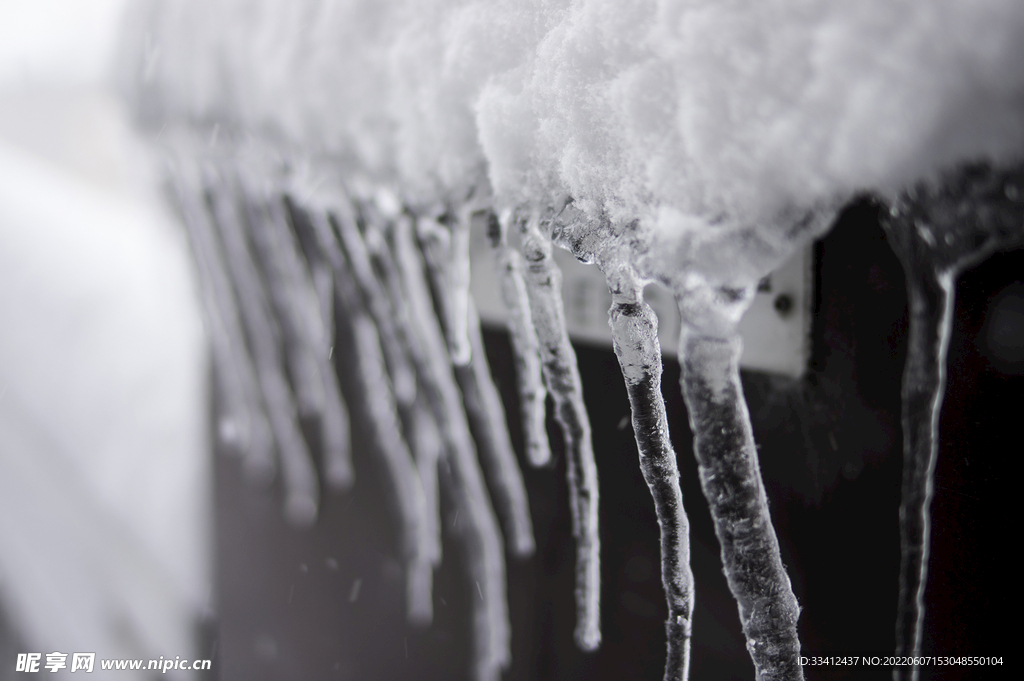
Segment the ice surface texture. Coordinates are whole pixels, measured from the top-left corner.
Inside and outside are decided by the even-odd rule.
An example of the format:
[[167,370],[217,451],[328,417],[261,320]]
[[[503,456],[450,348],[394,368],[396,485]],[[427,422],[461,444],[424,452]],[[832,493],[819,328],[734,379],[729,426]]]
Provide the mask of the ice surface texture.
[[[825,231],[839,208],[862,191],[894,201],[893,240],[909,272],[913,326],[905,394],[908,461],[902,515],[904,546],[899,631],[903,651],[916,650],[927,541],[928,472],[933,466],[951,283],[956,271],[1021,224],[999,216],[1012,192],[979,170],[944,178],[941,172],[976,160],[1007,168],[1024,156],[1024,5],[1014,0],[873,0],[852,4],[833,0],[704,2],[643,0],[626,6],[609,0],[350,0],[167,2],[140,2],[125,85],[144,126],[191,129],[175,154],[202,156],[226,138],[213,179],[187,174],[179,198],[209,290],[210,325],[226,402],[256,461],[269,461],[258,423],[264,409],[278,450],[291,516],[310,519],[319,492],[297,417],[317,417],[339,482],[346,483],[342,407],[322,355],[331,333],[330,278],[360,359],[348,369],[357,372],[403,523],[413,618],[429,620],[429,568],[440,559],[436,526],[438,459],[441,487],[466,514],[467,561],[484,594],[476,615],[476,676],[491,679],[507,662],[509,634],[504,601],[504,549],[527,554],[532,545],[521,479],[479,347],[465,255],[473,215],[500,214],[492,236],[510,309],[529,461],[547,461],[542,402],[550,394],[565,443],[577,561],[578,645],[590,650],[599,644],[598,486],[579,376],[565,330],[553,243],[602,268],[616,297],[609,317],[631,402],[642,466],[662,521],[663,575],[670,612],[668,678],[685,678],[692,595],[686,563],[686,531],[660,399],[660,353],[641,287],[657,280],[675,295],[682,317],[683,386],[704,488],[714,517],[727,573],[759,678],[799,678],[796,602],[778,554],[738,375],[736,327],[756,282],[795,250]],[[273,162],[239,158],[247,143],[272,149]],[[254,229],[243,246],[232,233],[235,222]],[[233,190],[236,218],[217,213]],[[955,199],[973,192],[989,197],[972,203]],[[305,214],[317,239],[303,238]],[[934,189],[900,194],[919,183]]]

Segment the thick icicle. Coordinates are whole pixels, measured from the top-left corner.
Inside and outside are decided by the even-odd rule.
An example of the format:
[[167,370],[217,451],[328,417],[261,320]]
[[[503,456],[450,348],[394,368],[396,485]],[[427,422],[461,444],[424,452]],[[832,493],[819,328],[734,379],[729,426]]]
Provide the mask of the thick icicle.
[[[960,273],[997,250],[1024,244],[1024,169],[997,173],[986,167],[974,167],[946,177],[938,191],[922,187],[896,200],[884,222],[890,243],[905,268],[910,322],[907,359],[903,377],[902,418],[904,437],[904,460],[900,514],[901,562],[896,630],[897,656],[919,656],[921,651],[930,533],[930,506],[934,491],[933,477],[938,455],[940,415],[946,381],[946,360],[952,325],[956,278]],[[919,669],[915,666],[894,668],[894,679],[918,679]]]
[[355,371],[361,394],[365,421],[369,424],[376,451],[381,456],[393,490],[393,501],[399,513],[402,548],[407,570],[407,611],[411,620],[422,621],[423,599],[430,599],[433,541],[426,518],[428,507],[417,470],[403,436],[377,330],[365,307],[356,282],[326,212],[315,210],[307,213],[295,209],[292,217],[299,230],[310,230],[332,267],[337,296],[352,334],[353,352],[350,365]]
[[677,294],[683,323],[678,351],[682,366],[681,384],[688,411],[703,493],[708,501],[722,553],[722,559],[729,587],[738,603],[741,622],[758,681],[794,681],[803,678],[797,629],[799,608],[780,556],[779,546],[770,517],[749,416],[740,381],[738,366],[743,345],[734,324],[753,290],[720,289],[713,292],[703,287]]
[[474,599],[473,622],[474,651],[473,658],[473,678],[477,681],[497,681],[510,659],[510,633],[505,578],[505,563],[500,531],[488,497],[469,431],[444,336],[434,312],[422,258],[416,243],[410,218],[400,215],[394,222],[392,231],[395,260],[408,304],[411,325],[424,355],[424,383],[429,391],[427,397],[435,412],[445,445],[445,456],[440,467],[442,485],[458,512],[457,528],[466,543],[465,554],[467,572],[479,591],[480,599]]
[[492,212],[488,217],[488,235],[498,264],[502,296],[509,314],[508,326],[515,360],[518,391],[526,454],[532,466],[543,466],[550,462],[551,455],[546,426],[546,401],[547,391],[543,381],[539,345],[531,314],[528,294],[523,272],[524,268],[522,256],[507,243],[508,230],[515,217],[515,211],[508,210],[499,217]]
[[248,245],[236,203],[236,196],[231,187],[216,183],[207,197],[224,245],[228,270],[235,285],[243,320],[246,326],[259,381],[279,455],[285,496],[285,514],[295,524],[309,524],[315,520],[319,495],[315,468],[299,426],[294,399],[281,362],[282,352],[280,334],[266,297],[266,292]]
[[244,447],[244,466],[248,475],[258,480],[272,480],[275,470],[273,436],[267,424],[266,415],[255,369],[246,344],[244,327],[218,238],[201,202],[198,186],[187,186],[180,168],[170,170],[175,201],[189,236],[194,256],[202,283],[204,306],[211,335],[214,357],[224,397],[227,401],[224,409],[237,423],[240,444]]
[[670,440],[664,399],[661,392],[662,356],[658,333],[658,319],[653,310],[643,299],[643,287],[629,266],[612,264],[606,271],[613,302],[609,313],[614,349],[623,373],[631,406],[633,426],[639,452],[641,469],[654,499],[661,535],[662,581],[668,603],[666,681],[684,681],[688,678],[694,597],[694,581],[690,566],[689,525],[682,501],[676,455]]
[[576,585],[577,621],[575,637],[578,646],[585,651],[595,650],[600,644],[600,542],[598,524],[598,485],[589,420],[583,400],[581,382],[574,352],[568,337],[561,295],[561,273],[551,256],[552,243],[539,231],[539,218],[535,215],[523,225],[523,255],[527,265],[525,273],[531,312],[541,350],[543,373],[555,406],[555,417],[561,428],[565,445],[568,484],[576,545]]

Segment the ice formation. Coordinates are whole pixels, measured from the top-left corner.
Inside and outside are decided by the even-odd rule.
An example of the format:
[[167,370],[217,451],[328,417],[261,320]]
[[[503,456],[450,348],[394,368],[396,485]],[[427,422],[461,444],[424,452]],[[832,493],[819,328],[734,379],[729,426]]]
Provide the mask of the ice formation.
[[[127,88],[143,123],[159,131],[173,151],[180,201],[209,290],[212,334],[226,401],[247,431],[250,458],[267,467],[261,415],[266,410],[293,519],[311,519],[318,494],[308,450],[296,435],[297,414],[318,414],[336,480],[345,485],[344,407],[323,353],[332,322],[329,279],[359,360],[337,364],[358,373],[405,532],[411,617],[428,620],[430,571],[439,559],[436,479],[467,519],[468,566],[483,595],[475,617],[475,678],[496,678],[509,659],[502,544],[523,555],[532,548],[525,494],[479,345],[478,324],[468,292],[467,233],[475,222],[490,232],[510,309],[529,461],[548,460],[541,405],[550,394],[565,443],[577,561],[578,645],[591,650],[600,642],[596,471],[578,373],[564,323],[552,244],[602,268],[614,296],[610,322],[631,403],[640,461],[658,510],[669,613],[667,678],[686,678],[693,597],[686,521],[660,393],[660,352],[654,315],[642,300],[643,285],[658,280],[675,294],[682,318],[682,380],[701,476],[758,679],[801,679],[796,601],[780,559],[738,374],[740,343],[735,330],[758,280],[797,248],[826,230],[837,211],[857,193],[871,192],[893,203],[892,238],[908,270],[914,328],[905,386],[907,443],[899,644],[905,653],[919,652],[920,592],[927,549],[927,512],[952,276],[975,255],[1015,241],[1021,231],[1018,184],[1003,172],[942,176],[970,161],[1006,168],[1024,157],[1024,7],[1012,0],[913,2],[644,1],[623,6],[606,0],[260,1],[141,4]],[[256,266],[270,285],[260,290],[248,269]],[[955,224],[974,210],[970,236]],[[984,200],[956,201],[983,185]],[[234,239],[245,228],[253,253]]]

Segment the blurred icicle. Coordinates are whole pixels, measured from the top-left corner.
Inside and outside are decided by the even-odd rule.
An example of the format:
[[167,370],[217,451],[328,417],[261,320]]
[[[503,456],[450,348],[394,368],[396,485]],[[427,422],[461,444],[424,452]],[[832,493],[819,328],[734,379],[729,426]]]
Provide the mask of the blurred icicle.
[[280,333],[266,297],[266,291],[246,239],[245,229],[237,204],[238,198],[229,184],[216,183],[210,190],[207,197],[224,246],[227,268],[234,283],[242,318],[246,325],[252,355],[279,457],[285,496],[285,513],[291,522],[302,525],[312,523],[316,517],[319,494],[316,473],[310,453],[301,433],[294,399],[281,362],[282,353]]
[[[459,230],[454,226],[450,240],[437,222],[429,221],[430,225],[418,230],[425,257],[430,284],[441,309],[448,311],[445,327],[450,349],[460,343],[452,339],[464,334],[468,343],[468,362],[460,364],[453,359],[455,376],[462,394],[464,407],[493,500],[504,531],[508,549],[516,556],[532,555],[535,547],[525,487],[509,436],[504,407],[493,383],[483,346],[479,318],[472,300],[468,296],[468,244],[464,252],[454,246]],[[471,219],[467,209],[453,225],[464,225],[467,233]],[[461,287],[462,274],[453,274],[452,270],[465,270],[466,288]],[[466,299],[458,300],[464,293]]]
[[411,620],[422,621],[423,600],[431,597],[433,540],[426,518],[428,507],[417,469],[403,436],[376,326],[367,311],[357,284],[351,273],[351,266],[341,248],[328,213],[321,210],[303,211],[295,207],[292,218],[298,229],[310,231],[333,269],[336,293],[352,336],[352,356],[347,359],[348,368],[354,370],[362,400],[364,420],[368,423],[375,450],[382,460],[392,489],[392,500],[399,514],[402,549],[407,571],[407,611]]
[[509,227],[515,219],[515,211],[507,210],[499,217],[492,212],[488,216],[488,234],[498,266],[503,300],[509,313],[508,327],[516,365],[516,372],[521,414],[527,458],[533,466],[543,466],[550,462],[551,455],[546,426],[546,401],[547,391],[543,381],[539,344],[531,313],[522,257],[516,250],[508,245],[507,238]]
[[797,629],[799,608],[781,558],[761,476],[750,420],[739,377],[739,362],[743,344],[734,327],[753,295],[753,289],[712,289],[702,282],[676,294],[683,322],[678,349],[682,368],[681,385],[687,407],[702,488],[714,522],[729,588],[738,602],[741,623],[759,681],[795,681],[803,678]]
[[[417,395],[423,397],[436,395],[431,376],[426,366],[426,354],[417,339],[417,333],[413,326],[408,300],[403,290],[403,284],[387,240],[397,216],[394,210],[368,221],[364,240],[373,265],[384,291],[402,348],[412,365],[418,382]],[[410,441],[427,503],[427,523],[432,539],[432,559],[435,566],[441,561],[441,532],[437,465],[444,449],[444,442],[438,422],[443,416],[439,410],[430,408],[431,399],[418,399],[410,404],[406,418]],[[428,621],[432,616],[432,601],[425,601],[423,618]]]
[[392,237],[396,269],[402,282],[403,297],[408,301],[410,324],[416,335],[415,340],[422,350],[424,384],[445,444],[445,455],[440,467],[442,487],[459,515],[456,529],[466,542],[465,556],[468,574],[478,587],[481,599],[473,599],[473,627],[474,633],[473,678],[477,681],[496,681],[510,660],[510,634],[505,577],[505,562],[500,530],[490,503],[478,463],[444,336],[435,314],[421,252],[417,246],[411,217],[400,216],[393,222]]
[[454,216],[451,210],[434,219],[419,219],[416,224],[417,234],[426,262],[443,323],[442,327],[453,363],[457,366],[467,366],[471,358],[471,348],[466,325],[470,283],[469,234],[472,210],[468,207],[462,207]]
[[218,237],[201,201],[197,183],[187,182],[179,165],[168,169],[174,199],[189,237],[202,286],[204,304],[212,345],[213,355],[225,401],[225,408],[238,432],[238,441],[244,454],[244,466],[249,476],[261,480],[271,480],[275,471],[273,436],[267,424],[266,414],[256,372],[246,344],[244,327]]
[[[329,335],[326,329],[322,303],[309,270],[300,252],[295,233],[289,223],[286,204],[281,196],[268,197],[266,208],[267,222],[262,230],[266,237],[266,244],[271,249],[266,258],[271,267],[279,271],[279,278],[288,285],[279,287],[275,299],[278,309],[278,316],[287,332],[286,337],[293,336],[294,354],[303,356],[311,371],[307,378],[312,382],[309,390],[321,401],[318,413],[325,473],[328,481],[337,488],[344,489],[351,487],[354,477],[351,460],[350,428],[348,412],[329,353],[330,347]],[[291,364],[298,364],[300,360],[294,359]]]
[[633,427],[640,457],[640,467],[653,497],[661,534],[662,580],[668,606],[667,635],[667,657],[664,681],[684,681],[688,678],[694,601],[694,582],[690,565],[689,524],[683,505],[675,452],[670,441],[664,399],[661,392],[662,354],[658,334],[658,320],[652,308],[644,301],[642,285],[629,265],[612,262],[604,266],[613,300],[609,313],[614,349],[622,370],[631,406]]
[[508,550],[516,556],[525,557],[533,554],[535,545],[526,489],[509,435],[504,407],[491,375],[484,347],[479,318],[474,303],[469,299],[467,309],[467,329],[472,355],[470,365],[465,367],[456,366],[455,371],[462,393],[467,414],[477,443],[481,461],[505,533]]
[[319,317],[319,311],[309,296],[304,295],[296,275],[294,245],[285,225],[281,209],[272,191],[262,191],[249,183],[237,189],[249,227],[249,239],[265,282],[269,302],[281,333],[285,358],[294,388],[300,415],[307,417],[319,417],[323,412],[324,390],[314,357],[320,349],[314,346],[309,337],[314,318]]
[[[920,656],[930,535],[930,506],[934,491],[934,473],[938,455],[940,413],[945,390],[947,354],[951,332],[956,277],[997,250],[1024,244],[1024,167],[1003,173],[981,166],[946,175],[938,188],[920,187],[898,198],[883,223],[890,244],[902,263],[906,275],[910,321],[907,356],[902,389],[902,423],[904,435],[904,462],[900,513],[901,559],[897,621],[897,656]],[[919,667],[894,667],[894,679],[918,679]]]
[[351,266],[351,272],[363,295],[367,310],[376,323],[385,359],[392,381],[395,398],[400,407],[412,404],[416,398],[416,378],[405,352],[387,295],[373,270],[371,260],[357,222],[358,217],[352,205],[344,198],[331,203],[331,214],[343,249]]
[[575,636],[578,647],[589,652],[600,646],[600,541],[598,527],[598,484],[589,421],[582,395],[582,385],[574,352],[568,337],[561,295],[561,273],[551,256],[552,243],[539,231],[539,216],[533,215],[523,226],[523,255],[527,264],[525,275],[531,313],[540,346],[544,377],[555,406],[555,417],[561,428],[565,445],[568,484],[571,504],[573,533],[576,541],[576,585],[577,621]]
[[329,202],[332,225],[340,239],[340,245],[368,312],[377,329],[385,363],[391,378],[397,410],[417,471],[419,484],[423,492],[425,510],[422,519],[425,544],[422,559],[431,569],[421,567],[410,574],[408,613],[411,621],[427,625],[432,619],[432,568],[440,564],[441,544],[436,465],[440,454],[440,440],[434,420],[417,398],[416,374],[409,355],[410,344],[392,299],[374,267],[370,252],[366,244],[367,237],[379,238],[381,216],[367,207],[361,214],[365,234],[360,231],[356,210],[347,197],[341,196]]

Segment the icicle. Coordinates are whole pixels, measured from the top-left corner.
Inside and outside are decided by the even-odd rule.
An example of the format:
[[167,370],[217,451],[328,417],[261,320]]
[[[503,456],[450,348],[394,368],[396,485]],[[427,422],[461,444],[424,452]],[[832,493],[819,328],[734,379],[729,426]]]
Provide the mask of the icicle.
[[309,524],[315,520],[319,495],[315,468],[299,426],[294,399],[281,363],[282,352],[280,334],[268,302],[266,292],[248,245],[236,204],[236,197],[231,187],[223,184],[213,187],[208,196],[213,214],[224,245],[228,270],[236,288],[243,320],[246,326],[258,377],[280,459],[285,495],[285,515],[295,524]]
[[393,224],[394,255],[410,315],[410,322],[424,356],[424,383],[445,443],[446,454],[440,467],[442,487],[451,498],[460,519],[458,527],[466,543],[465,557],[469,576],[479,588],[481,599],[474,599],[473,613],[474,633],[473,678],[477,681],[497,680],[510,659],[509,645],[510,629],[506,596],[505,565],[500,532],[483,482],[443,334],[434,313],[423,263],[413,235],[413,227],[409,218],[401,215]]
[[780,557],[778,543],[770,517],[750,421],[739,377],[739,361],[743,345],[734,327],[753,294],[753,289],[711,289],[705,284],[676,294],[683,323],[678,354],[682,365],[682,388],[689,416],[702,488],[710,507],[722,553],[722,559],[729,587],[738,602],[741,622],[758,680],[795,680],[804,678],[799,658],[800,645],[797,634],[799,608]]
[[419,219],[416,225],[418,238],[428,267],[428,271],[442,317],[444,331],[452,361],[457,366],[466,366],[471,358],[471,349],[466,325],[470,278],[469,247],[469,235],[470,215],[468,209],[462,209],[456,217],[447,213],[435,219]]
[[546,389],[543,382],[539,345],[530,310],[528,294],[523,272],[523,263],[521,255],[507,244],[508,228],[515,218],[515,213],[510,210],[503,213],[500,218],[493,213],[488,216],[488,234],[498,264],[502,296],[509,314],[508,326],[514,355],[526,454],[532,466],[542,466],[549,463],[551,456],[546,427]]
[[613,300],[609,313],[614,349],[623,373],[631,406],[633,426],[640,456],[641,469],[654,499],[661,535],[662,579],[668,605],[666,681],[684,681],[688,678],[694,597],[693,575],[690,567],[689,524],[683,505],[675,452],[670,441],[664,400],[661,391],[662,360],[657,316],[643,298],[643,287],[629,265],[613,263],[604,266]]
[[432,560],[435,542],[426,520],[428,509],[427,503],[417,470],[402,433],[377,329],[366,310],[356,282],[326,213],[321,211],[294,212],[294,221],[313,233],[321,249],[332,266],[337,296],[352,332],[353,354],[351,365],[355,368],[364,410],[364,417],[369,425],[375,448],[383,460],[393,491],[395,504],[400,518],[401,542],[407,570],[407,610],[411,621],[421,621],[423,617],[423,602],[430,599]]
[[551,257],[551,242],[540,233],[536,214],[523,227],[523,254],[527,264],[525,273],[531,313],[540,345],[544,378],[555,404],[555,416],[561,428],[565,444],[568,482],[573,522],[573,532],[577,545],[576,587],[577,619],[575,638],[578,646],[585,651],[595,650],[600,644],[600,543],[598,529],[598,485],[592,445],[590,424],[583,400],[581,383],[574,351],[568,338],[561,296],[561,273]]
[[[905,269],[910,320],[907,359],[903,377],[902,418],[904,437],[904,462],[900,514],[901,562],[896,630],[898,656],[919,656],[921,651],[930,531],[930,506],[934,491],[933,477],[938,455],[938,429],[946,377],[946,359],[951,332],[956,279],[959,274],[997,250],[1024,243],[1024,168],[1002,174],[980,166],[944,178],[941,188],[936,191],[923,187],[897,199],[884,223],[891,245]],[[894,668],[894,679],[918,679],[919,667]]]
[[215,362],[227,402],[226,411],[236,419],[245,453],[244,465],[248,476],[266,482],[273,478],[275,470],[273,437],[267,425],[266,415],[255,369],[245,341],[245,332],[217,234],[199,198],[201,194],[197,186],[188,186],[179,167],[170,171],[175,199],[188,234],[201,279],[208,324],[210,328]]
[[522,476],[508,432],[505,410],[492,378],[485,353],[478,315],[474,303],[469,299],[467,310],[468,320],[467,329],[472,355],[470,366],[454,368],[460,385],[467,414],[476,440],[481,461],[505,535],[509,551],[520,558],[534,553],[535,546],[527,496]]

